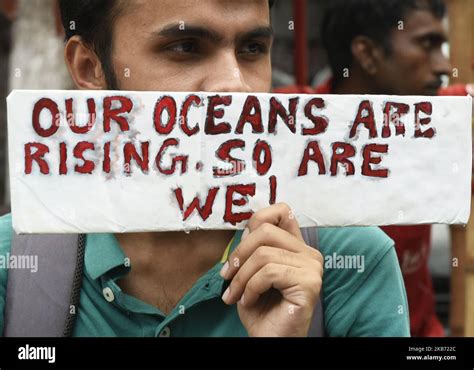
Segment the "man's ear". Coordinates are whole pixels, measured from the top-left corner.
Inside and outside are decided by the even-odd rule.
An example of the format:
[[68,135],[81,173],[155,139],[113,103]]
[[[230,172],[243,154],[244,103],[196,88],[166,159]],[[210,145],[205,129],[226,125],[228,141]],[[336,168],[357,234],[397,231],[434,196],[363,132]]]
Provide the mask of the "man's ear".
[[379,46],[378,46],[369,38],[365,36],[359,35],[352,40],[351,47],[352,54],[354,59],[365,73],[370,76],[374,76],[377,72],[379,63],[382,56],[382,52]]
[[107,86],[101,63],[97,55],[91,48],[87,46],[79,36],[73,36],[68,41],[65,47],[65,60],[73,80],[78,89],[83,90],[97,90],[106,89]]

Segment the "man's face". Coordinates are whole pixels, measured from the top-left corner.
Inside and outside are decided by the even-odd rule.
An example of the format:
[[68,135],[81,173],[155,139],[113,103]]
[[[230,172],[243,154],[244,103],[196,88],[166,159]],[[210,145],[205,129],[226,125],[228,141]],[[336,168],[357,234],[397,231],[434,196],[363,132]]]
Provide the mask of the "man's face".
[[112,61],[120,90],[153,91],[269,92],[271,87],[271,67],[270,52],[272,41],[268,0],[159,0],[122,1],[123,8],[114,24]]
[[383,93],[397,95],[436,95],[441,83],[441,76],[449,74],[450,70],[449,62],[442,52],[442,46],[446,39],[446,35],[441,20],[436,18],[429,10],[415,10],[408,13],[403,25],[403,30],[393,29],[391,38],[392,53],[386,55],[380,65],[376,77],[376,84]]

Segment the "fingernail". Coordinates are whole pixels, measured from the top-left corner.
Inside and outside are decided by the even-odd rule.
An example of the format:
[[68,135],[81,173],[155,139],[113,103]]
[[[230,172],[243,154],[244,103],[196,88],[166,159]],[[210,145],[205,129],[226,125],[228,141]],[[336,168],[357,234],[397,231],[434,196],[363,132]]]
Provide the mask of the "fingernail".
[[241,240],[243,240],[247,237],[249,233],[249,229],[246,227],[243,232],[241,238]]
[[240,305],[244,306],[244,301],[245,303],[244,299],[244,295],[242,295],[240,300],[239,303]]
[[227,273],[229,269],[229,262],[227,261],[222,268],[220,272],[220,276],[224,278],[225,278]]
[[230,287],[228,287],[224,293],[222,297],[222,299],[226,304],[227,299],[230,294]]

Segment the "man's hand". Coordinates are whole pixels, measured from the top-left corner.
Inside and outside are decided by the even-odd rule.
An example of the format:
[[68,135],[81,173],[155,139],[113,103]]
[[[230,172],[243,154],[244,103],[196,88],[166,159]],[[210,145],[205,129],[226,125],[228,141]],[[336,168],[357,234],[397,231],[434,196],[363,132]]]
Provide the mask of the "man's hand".
[[230,305],[237,303],[240,318],[250,336],[307,336],[315,306],[322,286],[323,258],[319,251],[305,244],[298,224],[290,208],[285,204],[278,204],[255,213],[250,219],[239,246],[235,249],[222,269],[221,274],[226,280],[231,280],[230,286],[223,295],[224,302]]

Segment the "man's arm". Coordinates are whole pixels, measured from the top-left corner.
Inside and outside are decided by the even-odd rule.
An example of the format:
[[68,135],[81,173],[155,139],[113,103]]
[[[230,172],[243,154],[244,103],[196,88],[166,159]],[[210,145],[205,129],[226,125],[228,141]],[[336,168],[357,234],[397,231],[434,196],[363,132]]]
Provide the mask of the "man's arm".
[[347,266],[341,269],[334,265],[326,264],[323,288],[323,304],[325,311],[326,332],[330,336],[367,337],[410,336],[408,304],[403,280],[393,242],[379,228],[333,228],[321,231],[321,249],[327,263],[332,258],[339,256],[357,256],[362,263],[355,267]]
[[410,336],[409,325],[409,317],[407,300],[402,277],[398,264],[397,256],[393,248],[386,253],[373,270],[367,277],[367,280],[372,280],[370,284],[362,284],[353,296],[348,300],[346,305],[333,318],[335,324],[338,320],[338,316],[347,315],[347,310],[351,310],[355,316],[355,320],[352,326],[349,327],[346,336],[353,337],[406,337]]

